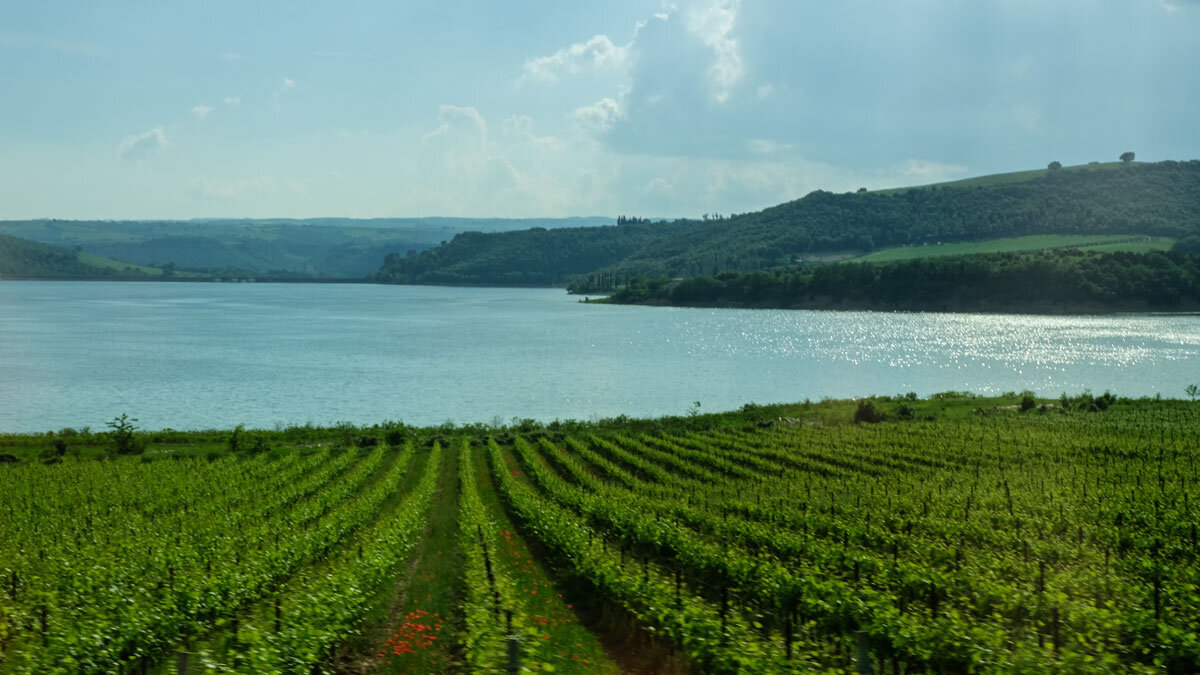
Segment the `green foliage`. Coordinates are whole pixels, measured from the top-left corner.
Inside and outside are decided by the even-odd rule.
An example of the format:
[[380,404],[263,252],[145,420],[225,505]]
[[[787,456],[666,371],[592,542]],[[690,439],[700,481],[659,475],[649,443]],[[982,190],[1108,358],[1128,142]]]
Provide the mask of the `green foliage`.
[[145,448],[144,443],[135,434],[137,427],[134,423],[139,421],[135,418],[129,418],[127,414],[123,413],[105,424],[111,429],[109,434],[112,451],[119,455],[130,455],[141,454]]
[[542,228],[502,233],[463,232],[439,247],[415,255],[401,256],[397,253],[389,254],[374,279],[388,283],[425,283],[479,285],[545,286],[562,283],[569,279],[618,262],[667,233],[682,228],[681,224],[653,223],[638,219],[617,226],[547,229]]
[[883,421],[883,414],[871,399],[861,399],[858,402],[853,418],[856,423],[878,423]]
[[87,255],[45,244],[0,234],[0,277],[6,276],[34,278],[79,278],[136,277],[145,276],[145,271],[120,262]]
[[1022,412],[1026,412],[1036,407],[1037,403],[1034,395],[1030,392],[1023,392],[1021,398],[1019,409]]
[[[502,231],[527,227],[610,223],[608,218],[541,219],[383,218],[366,220],[342,218],[317,218],[309,219],[223,219],[180,221],[74,221],[47,219],[0,222],[0,233],[66,248],[81,248],[98,256],[81,255],[82,260],[114,269],[108,273],[126,276],[127,263],[104,259],[99,255],[139,264],[133,268],[150,275],[163,275],[170,269],[170,277],[325,277],[361,279],[377,271],[383,258],[391,252],[424,250],[464,230]],[[143,267],[149,265],[162,265],[161,269]],[[0,275],[4,273],[0,252]]]
[[1200,192],[1200,160],[1119,166],[1071,167],[1051,172],[1044,169],[1001,180],[973,179],[950,184],[880,192],[836,194],[819,190],[794,201],[755,212],[714,219],[648,223],[639,221],[617,227],[538,229],[497,234],[465,233],[438,247],[406,257],[391,255],[375,278],[389,283],[421,283],[544,285],[567,283],[572,290],[583,292],[620,288],[635,278],[695,278],[772,268],[798,261],[808,264],[861,254],[870,249],[983,240],[1039,234],[1078,235],[1143,235],[1180,239],[1195,233]]
[[406,429],[403,424],[396,423],[395,425],[384,425],[384,440],[388,446],[393,448],[401,446],[408,439],[408,434]]
[[228,450],[232,453],[238,453],[242,448],[242,437],[245,431],[244,425],[239,424],[234,429],[230,435],[228,441]]
[[1064,250],[1025,255],[1005,254],[919,259],[877,264],[857,263],[830,264],[818,268],[724,274],[670,283],[636,279],[611,297],[612,302],[716,306],[900,309],[944,311],[1175,311],[1200,309],[1200,257],[1159,252],[1098,254]]
[[[687,667],[703,673],[854,672],[858,644],[884,672],[1200,673],[1200,616],[1195,509],[1200,412],[1189,402],[1063,394],[1058,411],[1020,415],[1032,391],[985,398],[945,391],[924,401],[908,394],[791,405],[747,405],[743,411],[652,420],[408,430],[431,446],[357,452],[310,448],[342,437],[343,429],[296,428],[243,434],[239,456],[227,452],[229,432],[155,432],[156,443],[219,449],[210,461],[172,451],[175,461],[21,462],[0,466],[0,493],[20,508],[0,509],[0,630],[4,672],[105,672],[153,670],[186,642],[195,670],[207,672],[310,672],[335,670],[352,661],[346,649],[372,611],[388,616],[394,580],[404,589],[402,612],[421,607],[429,587],[459,588],[457,611],[445,620],[457,661],[435,667],[494,673],[507,662],[505,611],[511,611],[523,670],[600,673],[565,655],[582,629],[573,614],[546,615],[545,595],[584,598],[607,636],[650,633],[663,650],[688,655]],[[457,556],[410,564],[423,543],[452,539]],[[25,436],[24,443],[41,449],[59,438],[82,444],[82,433]],[[890,413],[872,426],[850,421],[866,405]],[[303,450],[255,454],[253,448],[266,439]],[[356,429],[353,438],[388,433],[386,425]],[[112,426],[130,428],[135,421],[122,416]]]
[[1069,248],[1090,251],[1115,252],[1121,251],[1140,252],[1172,250],[1176,242],[1170,238],[1120,235],[1028,235],[1028,236],[924,246],[907,246],[880,250],[854,259],[853,262],[886,262],[938,256],[970,255],[992,253],[1025,253]]

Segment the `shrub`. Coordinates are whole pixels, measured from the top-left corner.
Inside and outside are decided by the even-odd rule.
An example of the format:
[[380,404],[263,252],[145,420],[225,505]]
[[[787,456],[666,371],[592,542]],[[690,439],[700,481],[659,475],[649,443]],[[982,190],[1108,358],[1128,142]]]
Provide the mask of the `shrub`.
[[228,440],[228,448],[231,453],[238,453],[241,449],[241,437],[245,429],[244,425],[239,424],[235,427]]
[[861,399],[858,403],[854,416],[854,421],[857,423],[865,422],[870,423],[877,423],[883,421],[883,416],[881,412],[870,399]]
[[1036,407],[1036,401],[1032,394],[1028,393],[1023,393],[1020,404],[1020,412],[1026,412]]
[[262,435],[255,436],[253,445],[249,450],[249,454],[258,454],[271,451],[271,448]]
[[123,413],[106,424],[111,430],[110,437],[114,451],[120,455],[131,455],[144,453],[144,444],[140,443],[134,434],[137,428],[134,423],[139,421],[135,418],[130,418]]
[[406,438],[406,434],[402,428],[392,428],[385,431],[384,439],[387,444],[392,447],[397,447],[403,444]]

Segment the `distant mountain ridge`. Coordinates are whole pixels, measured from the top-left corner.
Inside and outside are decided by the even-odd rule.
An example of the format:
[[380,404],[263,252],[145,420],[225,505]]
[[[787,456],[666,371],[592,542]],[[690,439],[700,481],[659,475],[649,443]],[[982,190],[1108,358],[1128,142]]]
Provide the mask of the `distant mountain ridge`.
[[234,270],[249,276],[362,278],[377,271],[388,253],[426,250],[464,230],[499,231],[536,227],[580,227],[614,223],[613,219],[600,217],[503,219],[489,218],[422,217],[412,218],[213,219],[126,221],[82,221],[45,219],[0,221],[0,233],[69,249],[78,247],[85,252],[144,265],[173,265],[181,269],[206,270],[227,275]]
[[574,290],[608,290],[633,277],[693,277],[780,267],[829,254],[862,253],[885,247],[1039,234],[1125,234],[1185,238],[1200,231],[1200,160],[1181,162],[1095,164],[979,177],[950,183],[901,189],[837,194],[819,190],[799,199],[755,212],[726,217],[653,223],[636,219],[619,226],[461,235],[442,245],[409,256],[390,256],[375,278],[394,283],[570,285]]

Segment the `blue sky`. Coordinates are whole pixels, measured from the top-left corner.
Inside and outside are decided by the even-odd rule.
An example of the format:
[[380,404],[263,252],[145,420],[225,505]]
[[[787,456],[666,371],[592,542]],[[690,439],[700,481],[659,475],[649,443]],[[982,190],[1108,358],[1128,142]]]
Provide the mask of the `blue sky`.
[[821,189],[839,191],[913,184],[1038,166],[1112,160],[1127,149],[1146,160],[1199,158],[1200,148],[1200,3],[1195,0],[776,0],[457,2],[84,2],[49,0],[0,5],[0,218],[102,218],[644,215],[682,216],[755,210]]

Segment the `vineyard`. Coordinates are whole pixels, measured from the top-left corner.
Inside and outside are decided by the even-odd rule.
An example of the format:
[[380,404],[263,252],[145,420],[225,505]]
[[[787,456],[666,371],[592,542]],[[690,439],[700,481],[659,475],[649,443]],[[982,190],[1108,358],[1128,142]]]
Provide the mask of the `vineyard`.
[[1199,405],[1181,401],[1067,401],[1019,407],[1010,401],[877,399],[876,423],[856,422],[853,402],[775,406],[671,419],[453,427],[296,428],[257,432],[139,432],[129,453],[106,452],[114,433],[0,437],[0,564],[0,673],[426,673],[431,672],[714,673],[1200,672]]

